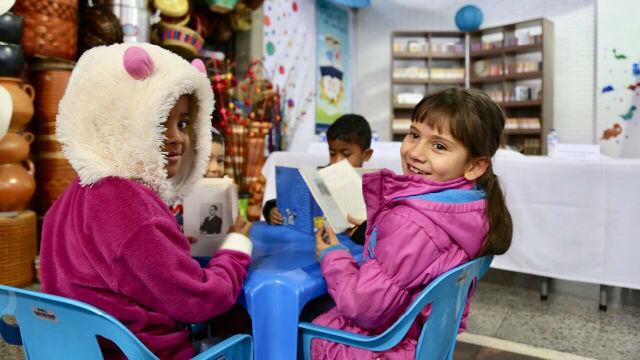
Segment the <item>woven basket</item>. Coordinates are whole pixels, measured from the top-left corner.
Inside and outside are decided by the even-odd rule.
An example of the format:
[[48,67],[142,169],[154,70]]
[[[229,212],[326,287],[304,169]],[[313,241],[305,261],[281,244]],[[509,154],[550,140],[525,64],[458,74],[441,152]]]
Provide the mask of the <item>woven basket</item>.
[[0,217],[0,284],[19,287],[28,285],[33,282],[34,274],[34,261],[36,254],[36,243],[37,239],[36,224],[36,215],[34,211],[27,210],[21,212],[15,217]]
[[22,41],[24,52],[31,55],[41,55],[75,60],[77,51],[78,13],[78,0],[22,0],[16,2],[13,12],[24,17],[24,23]]

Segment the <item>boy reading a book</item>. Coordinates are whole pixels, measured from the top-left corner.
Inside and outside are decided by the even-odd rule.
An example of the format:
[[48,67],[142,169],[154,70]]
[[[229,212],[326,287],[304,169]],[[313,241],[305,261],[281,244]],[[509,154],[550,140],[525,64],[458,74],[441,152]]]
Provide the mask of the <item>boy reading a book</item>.
[[[353,167],[359,168],[363,166],[363,163],[371,158],[373,151],[370,147],[372,138],[371,131],[369,124],[363,116],[355,114],[345,114],[338,118],[327,130],[327,136],[329,148],[329,154],[330,164],[334,164],[346,158]],[[263,214],[267,222],[274,225],[280,225],[284,222],[281,212],[277,209],[276,198],[266,202],[263,209]],[[364,233],[357,235],[359,226],[350,230],[350,235],[357,244],[359,239],[364,240]]]

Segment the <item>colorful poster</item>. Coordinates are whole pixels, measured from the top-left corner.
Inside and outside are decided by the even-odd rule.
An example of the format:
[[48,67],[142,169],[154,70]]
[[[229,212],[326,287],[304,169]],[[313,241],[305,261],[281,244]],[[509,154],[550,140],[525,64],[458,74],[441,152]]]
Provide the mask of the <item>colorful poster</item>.
[[263,40],[264,48],[263,64],[274,84],[282,93],[284,115],[283,142],[283,149],[295,151],[304,151],[313,133],[314,126],[315,94],[314,58],[315,34],[313,1],[285,0],[266,0],[263,5],[264,12],[263,21]]
[[632,158],[640,158],[640,84],[640,47],[635,36],[626,34],[640,34],[640,24],[637,20],[640,16],[640,9],[637,5],[636,0],[620,0],[604,6],[597,6],[597,81],[596,104],[596,140],[600,144],[604,154],[615,157]]
[[325,0],[317,0],[316,7],[316,23],[317,43],[316,47],[317,67],[316,129],[316,133],[323,132],[342,114],[350,112],[351,97],[350,90],[349,63],[349,15],[347,11],[336,6]]

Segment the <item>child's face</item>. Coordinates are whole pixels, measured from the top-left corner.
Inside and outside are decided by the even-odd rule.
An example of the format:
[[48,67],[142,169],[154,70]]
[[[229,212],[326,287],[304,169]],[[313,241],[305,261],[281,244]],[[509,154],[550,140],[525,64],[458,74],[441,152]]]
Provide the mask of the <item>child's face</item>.
[[191,132],[190,107],[189,97],[183,94],[178,100],[170,113],[168,118],[165,123],[165,129],[164,134],[165,138],[162,150],[165,154],[167,160],[166,169],[168,179],[176,175],[181,163],[183,154],[189,149],[191,142],[190,136]]
[[222,144],[215,142],[212,143],[210,158],[206,174],[205,175],[206,178],[220,178],[224,176],[224,149]]
[[330,164],[334,164],[344,159],[347,159],[353,167],[362,167],[363,163],[369,160],[372,154],[372,149],[362,150],[358,144],[348,142],[336,139],[328,141],[330,160]]
[[408,133],[404,139],[401,148],[401,158],[404,175],[415,175],[422,176],[435,181],[443,182],[464,176],[470,180],[476,180],[467,177],[468,173],[471,169],[468,150],[465,147],[459,140],[453,138],[448,129],[439,132],[424,123],[413,122]]

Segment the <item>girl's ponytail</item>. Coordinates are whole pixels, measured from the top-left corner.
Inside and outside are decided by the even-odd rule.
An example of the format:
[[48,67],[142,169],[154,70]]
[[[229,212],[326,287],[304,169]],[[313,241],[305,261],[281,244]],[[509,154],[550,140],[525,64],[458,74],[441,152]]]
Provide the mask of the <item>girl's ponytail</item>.
[[505,253],[510,247],[513,233],[513,225],[511,216],[506,205],[505,199],[497,176],[493,171],[491,164],[485,173],[476,181],[486,192],[487,207],[486,212],[490,225],[486,240],[481,249],[479,256],[494,255],[500,255]]

